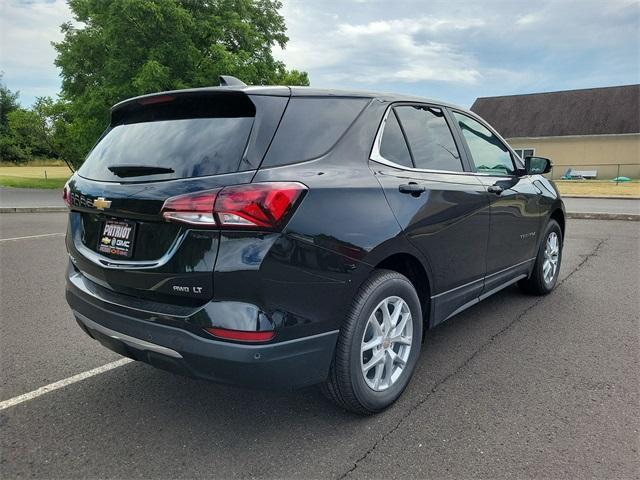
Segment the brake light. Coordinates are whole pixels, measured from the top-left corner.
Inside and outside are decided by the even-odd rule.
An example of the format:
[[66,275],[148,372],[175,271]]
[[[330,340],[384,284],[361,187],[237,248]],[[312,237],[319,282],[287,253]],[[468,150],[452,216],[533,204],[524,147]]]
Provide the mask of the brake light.
[[279,229],[284,225],[294,211],[307,187],[297,182],[268,182],[224,187],[222,189],[200,192],[172,197],[165,201],[162,210],[162,215],[166,220],[202,226],[219,226],[220,228]]
[[156,95],[158,96],[153,96],[141,99],[137,102],[142,105],[147,105],[170,102],[174,100],[174,97],[169,95]]
[[275,331],[247,331],[233,330],[221,328],[206,328],[205,330],[212,335],[216,337],[232,340],[248,342],[263,342],[271,340],[275,335]]

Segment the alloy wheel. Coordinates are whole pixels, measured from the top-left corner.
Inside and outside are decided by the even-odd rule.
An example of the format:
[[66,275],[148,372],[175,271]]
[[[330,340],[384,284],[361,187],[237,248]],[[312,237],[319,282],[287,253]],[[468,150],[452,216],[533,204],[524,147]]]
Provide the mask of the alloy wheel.
[[379,303],[370,316],[364,331],[361,343],[361,371],[368,386],[375,391],[383,391],[395,384],[402,374],[406,366],[411,351],[413,327],[412,315],[408,305],[402,298],[395,296],[385,298]]
[[543,271],[543,276],[544,280],[547,285],[551,284],[558,270],[559,256],[560,249],[558,236],[556,232],[550,232],[547,238],[544,252]]

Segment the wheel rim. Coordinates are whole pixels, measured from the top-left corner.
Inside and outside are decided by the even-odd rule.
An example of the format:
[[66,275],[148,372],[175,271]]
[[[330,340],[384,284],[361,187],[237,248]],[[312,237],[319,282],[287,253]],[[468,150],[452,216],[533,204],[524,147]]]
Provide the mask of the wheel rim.
[[543,271],[543,277],[546,284],[551,284],[558,270],[559,256],[560,249],[558,236],[556,232],[551,232],[547,238],[544,252]]
[[375,391],[383,391],[395,384],[402,375],[408,361],[411,350],[413,329],[411,312],[408,305],[402,298],[395,296],[390,296],[381,301],[373,311],[368,320],[362,337],[360,357],[362,374],[368,386]]

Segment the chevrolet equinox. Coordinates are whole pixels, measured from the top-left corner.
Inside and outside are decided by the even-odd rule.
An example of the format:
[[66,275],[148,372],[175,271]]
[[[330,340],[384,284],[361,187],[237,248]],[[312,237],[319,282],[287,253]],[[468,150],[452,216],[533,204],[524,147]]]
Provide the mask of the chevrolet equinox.
[[564,205],[554,185],[542,175],[551,169],[549,160],[537,157],[520,158],[492,127],[472,112],[443,102],[398,95],[292,87],[250,87],[231,77],[224,77],[223,86],[157,93],[129,99],[112,107],[109,126],[62,192],[70,211],[66,241],[69,258],[65,296],[79,325],[88,335],[118,353],[175,373],[230,384],[268,388],[295,388],[320,383],[325,394],[346,409],[365,415],[383,410],[400,396],[415,370],[425,332],[514,282],[526,292],[540,295],[550,293],[558,279],[565,226]]

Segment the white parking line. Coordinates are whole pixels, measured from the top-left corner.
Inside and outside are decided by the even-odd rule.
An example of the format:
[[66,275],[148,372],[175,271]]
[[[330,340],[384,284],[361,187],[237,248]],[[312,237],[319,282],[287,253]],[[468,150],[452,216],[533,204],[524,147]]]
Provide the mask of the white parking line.
[[72,384],[114,369],[125,365],[134,361],[134,360],[128,358],[124,358],[119,360],[73,376],[50,384],[39,388],[31,392],[23,394],[13,398],[0,402],[0,411],[1,411],[24,402],[34,399],[45,394],[67,386]]
[[45,234],[28,236],[0,239],[0,242],[21,240],[39,238],[55,236],[63,236],[66,234],[64,233],[51,233],[49,234]]

